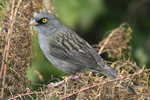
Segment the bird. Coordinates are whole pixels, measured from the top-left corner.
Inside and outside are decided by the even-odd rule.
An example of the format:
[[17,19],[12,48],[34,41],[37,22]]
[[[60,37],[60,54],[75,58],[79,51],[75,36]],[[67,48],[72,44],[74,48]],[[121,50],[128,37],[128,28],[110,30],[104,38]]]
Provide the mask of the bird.
[[[118,77],[118,71],[114,69],[108,65],[104,63],[104,62],[100,56],[94,48],[86,41],[76,33],[70,29],[65,26],[56,16],[50,13],[38,13],[34,18],[29,24],[30,25],[34,26],[38,34],[38,38],[40,47],[46,58],[56,67],[64,72],[74,76],[77,72],[81,73],[90,72],[96,73],[100,73],[100,74],[110,78],[110,79],[114,79]],[[135,94],[136,94],[134,89],[129,85],[128,86],[128,82],[121,82],[121,86],[129,91],[130,93]],[[133,81],[134,85],[135,84],[137,83]],[[116,82],[119,84],[119,81]]]

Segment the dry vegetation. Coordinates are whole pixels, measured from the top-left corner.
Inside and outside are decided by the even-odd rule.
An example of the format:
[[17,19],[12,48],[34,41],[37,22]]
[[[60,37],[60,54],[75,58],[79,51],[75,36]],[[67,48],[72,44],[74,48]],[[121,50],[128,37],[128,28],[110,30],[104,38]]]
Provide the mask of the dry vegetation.
[[[54,7],[53,2],[49,2],[43,5],[43,0],[11,0],[8,2],[1,2],[1,7],[2,11],[0,12],[2,16],[0,20],[0,58],[1,66],[0,75],[1,99],[43,99],[63,99],[72,100],[76,99],[79,100],[83,100],[116,99],[136,99],[134,100],[141,99],[150,99],[149,74],[150,69],[144,69],[144,65],[141,70],[131,59],[130,60],[132,47],[129,45],[132,31],[130,27],[127,23],[124,23],[117,28],[107,33],[104,39],[98,44],[93,46],[98,52],[98,54],[107,53],[108,57],[118,59],[114,62],[104,61],[108,64],[120,72],[120,77],[114,80],[110,80],[109,78],[105,78],[97,74],[93,75],[90,73],[85,73],[81,75],[81,80],[88,85],[84,85],[78,81],[71,80],[67,80],[67,76],[63,76],[64,82],[62,86],[56,87],[51,87],[47,88],[44,86],[38,90],[33,93],[32,88],[31,81],[26,78],[26,73],[27,67],[31,66],[31,60],[32,42],[33,35],[34,31],[31,27],[29,28],[28,24],[33,17],[33,13],[43,11],[50,12],[54,14]],[[139,86],[134,87],[137,94],[133,95],[118,85],[116,85],[116,80],[120,80],[127,81],[133,80],[137,82]]]

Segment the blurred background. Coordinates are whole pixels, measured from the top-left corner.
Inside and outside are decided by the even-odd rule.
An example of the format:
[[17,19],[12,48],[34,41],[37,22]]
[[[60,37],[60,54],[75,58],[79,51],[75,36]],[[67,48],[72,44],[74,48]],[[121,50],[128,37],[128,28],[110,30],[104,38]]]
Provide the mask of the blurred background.
[[[53,0],[55,5],[55,10],[58,15],[59,19],[61,20],[64,25],[73,30],[77,33],[92,45],[97,44],[103,39],[105,35],[104,35],[107,31],[112,30],[116,28],[121,24],[124,22],[130,23],[129,24],[133,31],[131,40],[132,52],[131,60],[137,63],[137,64],[141,69],[145,64],[145,68],[150,68],[150,0]],[[36,53],[33,57],[32,62],[32,68],[28,68],[27,75],[27,76],[32,82],[35,88],[40,85],[35,85],[38,84],[48,84],[52,77],[54,78],[58,78],[65,72],[63,72],[59,70],[55,67],[46,59],[41,50],[38,43],[37,34],[35,34],[34,43],[34,49]],[[108,58],[107,54],[101,54],[102,58],[109,61],[116,61],[113,59]]]

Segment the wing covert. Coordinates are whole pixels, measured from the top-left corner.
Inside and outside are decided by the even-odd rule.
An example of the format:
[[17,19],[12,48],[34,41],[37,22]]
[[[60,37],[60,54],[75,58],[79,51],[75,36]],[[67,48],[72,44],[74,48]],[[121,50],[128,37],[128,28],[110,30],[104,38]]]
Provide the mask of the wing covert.
[[55,35],[53,41],[50,41],[50,51],[52,55],[58,59],[63,60],[72,64],[77,65],[84,67],[93,68],[97,67],[98,65],[97,61],[93,55],[92,53],[91,55],[90,49],[94,49],[88,46],[90,45],[85,41],[85,40],[81,38],[74,32],[70,30],[66,30],[68,31],[64,31],[60,34]]

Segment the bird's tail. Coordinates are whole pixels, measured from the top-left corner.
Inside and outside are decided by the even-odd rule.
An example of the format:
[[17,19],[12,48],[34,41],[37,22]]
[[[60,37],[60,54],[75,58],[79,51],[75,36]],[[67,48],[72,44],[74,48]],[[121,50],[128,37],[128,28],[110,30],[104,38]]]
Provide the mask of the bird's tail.
[[[114,69],[107,65],[105,65],[104,70],[103,69],[102,74],[112,79],[114,79],[118,77],[118,71]],[[119,84],[133,94],[136,94],[134,89],[129,85],[129,82],[123,83],[125,82],[121,82],[121,84],[118,80],[117,83]],[[134,82],[133,83],[135,86],[138,85],[136,82],[132,81],[130,82]]]

